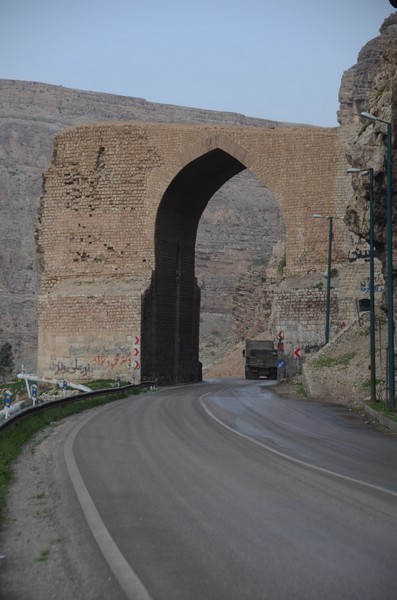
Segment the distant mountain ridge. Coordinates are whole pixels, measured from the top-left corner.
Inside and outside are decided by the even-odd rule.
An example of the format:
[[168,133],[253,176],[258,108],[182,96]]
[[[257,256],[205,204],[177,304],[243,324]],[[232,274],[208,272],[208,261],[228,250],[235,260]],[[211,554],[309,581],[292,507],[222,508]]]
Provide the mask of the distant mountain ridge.
[[[130,97],[98,92],[85,91],[49,84],[26,81],[0,79],[0,90],[1,94],[0,115],[6,115],[14,118],[21,115],[25,118],[41,117],[43,121],[52,122],[62,122],[69,126],[104,120],[131,120],[170,123],[239,125],[256,127],[271,126],[285,126],[289,124],[280,122],[250,117],[238,113],[217,111],[166,104],[153,103],[141,98]],[[90,113],[86,112],[89,106]]]

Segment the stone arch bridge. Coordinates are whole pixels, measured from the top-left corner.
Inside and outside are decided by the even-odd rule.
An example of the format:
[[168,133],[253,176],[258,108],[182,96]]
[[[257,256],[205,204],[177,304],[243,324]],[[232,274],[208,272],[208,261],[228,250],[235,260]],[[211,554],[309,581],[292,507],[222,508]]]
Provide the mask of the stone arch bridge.
[[[88,379],[136,374],[136,379],[158,376],[162,382],[198,381],[201,375],[198,350],[199,334],[200,293],[195,279],[194,264],[196,232],[200,218],[210,198],[225,182],[244,169],[249,169],[272,193],[280,203],[286,230],[286,274],[291,277],[325,269],[327,254],[327,221],[311,219],[313,212],[342,217],[351,188],[339,130],[304,126],[271,128],[121,123],[91,125],[65,130],[56,137],[52,161],[45,175],[37,228],[37,243],[41,275],[41,288],[38,305],[39,332],[38,369],[44,375],[63,374],[71,378]],[[335,262],[345,262],[349,251],[349,236],[341,220],[335,223]]]

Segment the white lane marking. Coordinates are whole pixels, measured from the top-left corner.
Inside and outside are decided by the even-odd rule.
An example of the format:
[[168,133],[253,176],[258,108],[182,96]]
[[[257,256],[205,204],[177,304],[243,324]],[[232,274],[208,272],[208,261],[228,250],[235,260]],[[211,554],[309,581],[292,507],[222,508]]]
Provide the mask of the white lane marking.
[[345,475],[338,473],[291,456],[275,449],[270,446],[234,429],[225,423],[215,415],[211,411],[204,403],[204,398],[215,392],[207,392],[200,397],[200,403],[207,414],[219,424],[231,432],[242,437],[255,444],[278,456],[304,467],[351,482],[363,486],[397,497],[397,492]]
[[152,598],[118,548],[101,518],[79,472],[73,453],[73,444],[76,437],[80,430],[94,415],[90,415],[72,431],[65,444],[64,449],[64,454],[68,471],[84,514],[93,535],[104,557],[124,592],[128,600],[152,600]]

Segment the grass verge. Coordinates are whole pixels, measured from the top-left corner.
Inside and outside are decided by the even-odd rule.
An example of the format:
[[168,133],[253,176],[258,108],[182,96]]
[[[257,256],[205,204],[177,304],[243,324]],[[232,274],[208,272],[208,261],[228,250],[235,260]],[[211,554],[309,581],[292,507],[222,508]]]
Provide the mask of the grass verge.
[[308,398],[308,394],[303,384],[304,383],[297,383],[295,384],[295,388],[297,395],[298,395],[305,398]]
[[352,359],[357,355],[357,351],[351,351],[335,357],[331,356],[321,356],[316,359],[312,360],[312,365],[317,368],[332,367],[339,366],[342,368],[346,368]]
[[54,406],[40,413],[28,416],[7,429],[0,436],[0,527],[4,521],[6,495],[9,486],[13,480],[13,464],[20,454],[24,445],[34,434],[53,423],[71,415],[121,399],[130,395],[142,393],[143,389],[139,388],[103,396],[92,397],[75,401],[61,406]]
[[386,417],[397,424],[397,412],[393,410],[391,410],[386,406],[384,402],[367,402],[368,406],[375,411],[380,413],[385,417]]

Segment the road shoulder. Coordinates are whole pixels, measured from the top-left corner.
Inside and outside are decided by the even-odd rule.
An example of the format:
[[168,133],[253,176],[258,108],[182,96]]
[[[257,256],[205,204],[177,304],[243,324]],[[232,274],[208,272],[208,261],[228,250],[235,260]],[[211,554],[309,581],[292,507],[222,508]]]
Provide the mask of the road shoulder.
[[104,597],[121,600],[124,596],[109,570],[91,535],[66,472],[63,457],[63,447],[67,437],[80,420],[85,418],[86,412],[55,424],[38,433],[27,443],[14,467],[15,480],[9,490],[7,501],[6,520],[1,532],[0,553],[7,557],[0,562],[1,597],[8,600],[29,599],[51,600],[59,598],[62,589],[62,600],[91,600]]

